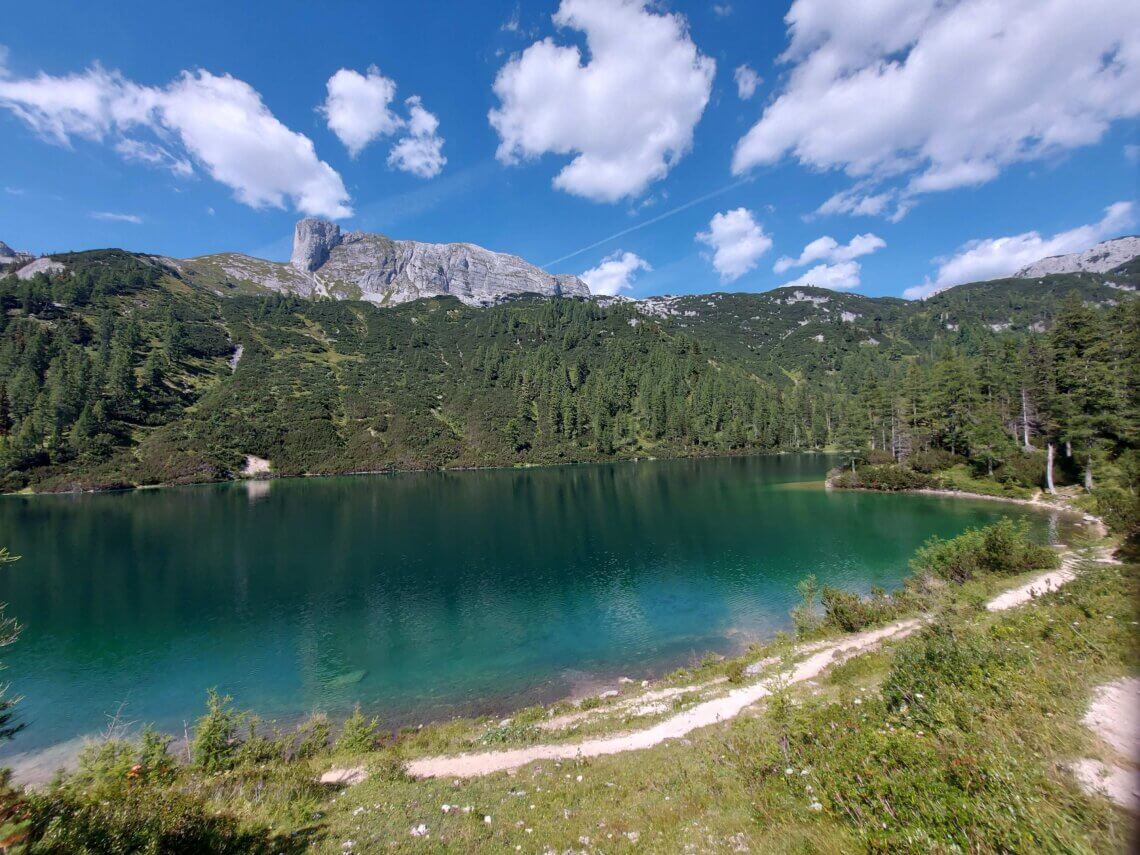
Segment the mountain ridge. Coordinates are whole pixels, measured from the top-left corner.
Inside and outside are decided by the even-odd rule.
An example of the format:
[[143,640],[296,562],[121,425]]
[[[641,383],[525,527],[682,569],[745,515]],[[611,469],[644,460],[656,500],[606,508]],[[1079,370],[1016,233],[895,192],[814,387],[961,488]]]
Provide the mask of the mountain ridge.
[[1123,236],[1121,237],[1102,241],[1082,252],[1045,257],[1023,268],[1014,274],[1014,278],[1034,278],[1047,275],[1082,272],[1093,273],[1106,273],[1119,267],[1140,255],[1140,236]]
[[[455,293],[383,305],[345,293],[345,299],[306,299],[288,286],[276,290],[239,279],[242,265],[312,284],[306,270],[231,254],[187,261],[108,249],[38,258],[59,267],[27,278],[0,276],[0,490],[77,490],[218,480],[238,476],[252,457],[268,460],[275,475],[557,463],[825,447],[858,429],[865,407],[851,403],[854,391],[892,388],[911,366],[926,372],[940,353],[985,351],[985,366],[997,365],[1051,327],[1064,305],[1092,307],[1121,326],[1138,305],[1123,276],[1080,273],[962,285],[922,302],[796,286],[763,293],[715,293],[630,301],[610,297],[558,299],[518,293],[487,307],[465,305]],[[308,263],[328,266],[320,251]]]
[[549,274],[517,256],[493,251],[470,243],[435,244],[410,240],[396,240],[380,234],[358,231],[342,232],[338,224],[314,218],[304,218],[296,224],[291,259],[286,265],[231,253],[185,260],[187,264],[217,264],[225,274],[283,293],[295,293],[304,297],[325,296],[341,299],[359,299],[379,305],[394,305],[426,297],[453,296],[469,306],[487,306],[518,294],[533,293],[542,296],[591,296],[588,288],[577,276]]
[[[781,287],[762,292],[713,292],[683,295],[654,295],[639,299],[593,295],[579,277],[568,274],[551,274],[515,255],[493,251],[468,242],[434,243],[397,239],[361,231],[342,232],[336,223],[309,217],[297,222],[290,261],[277,262],[232,251],[182,258],[131,252],[138,257],[156,258],[188,281],[222,294],[274,292],[308,298],[363,300],[383,307],[429,297],[454,296],[468,306],[487,306],[525,294],[590,298],[604,305],[627,301],[640,305],[646,315],[670,314],[678,303],[727,294],[776,294],[791,289],[784,299],[790,304],[801,298],[820,307],[842,293],[877,301],[913,302],[890,296],[873,297],[811,285]],[[1113,281],[1099,280],[1099,284],[1121,291],[1135,291],[1140,284],[1140,236],[1125,236],[1100,242],[1084,252],[1043,258],[1007,277],[957,285],[921,302],[938,305],[958,289],[1061,275],[1113,274]],[[65,270],[58,258],[76,253],[53,253],[36,258],[0,242],[0,263],[22,279]]]

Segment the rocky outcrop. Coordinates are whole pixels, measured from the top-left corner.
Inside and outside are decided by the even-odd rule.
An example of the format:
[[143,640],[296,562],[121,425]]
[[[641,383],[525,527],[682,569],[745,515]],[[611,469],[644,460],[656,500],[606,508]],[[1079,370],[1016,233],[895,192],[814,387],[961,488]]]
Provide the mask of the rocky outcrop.
[[18,279],[25,280],[30,279],[39,273],[49,274],[59,272],[65,270],[65,265],[46,256],[35,260],[17,270],[16,275]]
[[303,272],[314,272],[328,260],[330,252],[340,243],[341,235],[339,225],[313,218],[306,218],[298,222],[295,227],[293,249],[290,264]]
[[[437,244],[390,239],[382,235],[355,231],[342,233],[338,225],[309,217],[296,224],[293,250],[289,267],[307,281],[308,288],[278,271],[261,278],[263,286],[309,296],[313,294],[366,300],[386,306],[432,296],[451,295],[470,305],[488,305],[515,295],[530,293],[546,296],[589,296],[589,288],[576,276],[550,274],[516,256],[495,252],[466,243]],[[246,280],[258,282],[259,277],[247,265]]]
[[1019,278],[1035,278],[1053,274],[1075,273],[1079,272],[1100,273],[1108,272],[1140,255],[1140,236],[1129,236],[1101,242],[1084,252],[1047,257],[1024,268],[1014,275]]
[[0,240],[0,265],[9,265],[26,263],[34,257],[29,253],[16,250]]

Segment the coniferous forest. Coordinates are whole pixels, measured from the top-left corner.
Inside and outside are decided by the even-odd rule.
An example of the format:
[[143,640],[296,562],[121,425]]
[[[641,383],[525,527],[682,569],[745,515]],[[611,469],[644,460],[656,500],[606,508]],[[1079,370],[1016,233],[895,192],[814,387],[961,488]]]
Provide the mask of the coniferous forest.
[[561,463],[635,458],[805,450],[851,451],[845,484],[889,489],[932,485],[931,474],[946,469],[1021,489],[1077,482],[1102,493],[1116,513],[1129,514],[1140,477],[1136,448],[1140,311],[1135,300],[1097,300],[1086,276],[1060,276],[1047,284],[1008,281],[956,288],[925,304],[836,294],[860,311],[820,312],[830,292],[715,295],[688,299],[685,311],[660,311],[629,302],[526,298],[484,309],[441,297],[395,307],[206,289],[155,258],[108,250],[61,256],[64,272],[0,279],[0,474],[4,490],[69,490],[218,480],[238,476],[250,455],[268,460],[277,475]]

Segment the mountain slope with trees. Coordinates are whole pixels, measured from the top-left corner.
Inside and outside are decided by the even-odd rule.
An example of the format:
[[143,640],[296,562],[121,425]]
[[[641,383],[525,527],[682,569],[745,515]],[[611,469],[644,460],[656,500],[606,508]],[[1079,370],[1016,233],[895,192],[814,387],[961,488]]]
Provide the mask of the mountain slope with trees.
[[56,256],[65,270],[0,281],[0,483],[5,490],[60,490],[206,481],[237,477],[250,457],[265,458],[278,475],[567,462],[780,450],[861,449],[868,459],[932,468],[959,465],[1011,483],[1046,485],[1045,453],[1055,451],[1054,479],[1097,483],[1102,472],[1115,488],[1136,495],[1137,315],[1130,263],[1109,274],[1072,274],[961,285],[921,302],[788,287],[764,294],[716,294],[632,301],[520,298],[487,309],[467,306],[452,298],[429,298],[385,309],[360,301],[309,300],[203,282],[161,258],[108,249]]

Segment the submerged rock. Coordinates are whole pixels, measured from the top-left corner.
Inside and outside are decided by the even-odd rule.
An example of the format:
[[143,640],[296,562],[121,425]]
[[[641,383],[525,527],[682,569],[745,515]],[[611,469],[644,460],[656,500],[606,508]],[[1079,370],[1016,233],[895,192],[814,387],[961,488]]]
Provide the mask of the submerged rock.
[[355,684],[361,682],[367,674],[367,670],[359,669],[341,673],[330,678],[325,683],[331,687],[342,687]]

